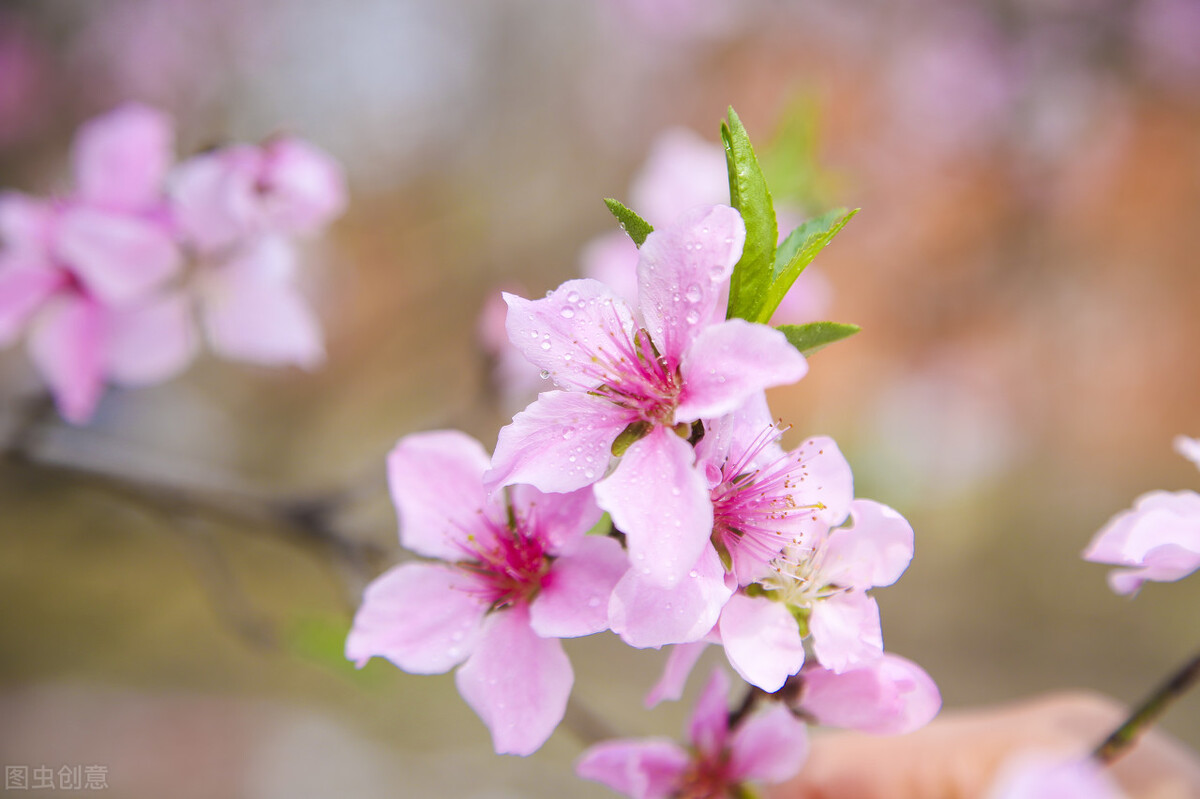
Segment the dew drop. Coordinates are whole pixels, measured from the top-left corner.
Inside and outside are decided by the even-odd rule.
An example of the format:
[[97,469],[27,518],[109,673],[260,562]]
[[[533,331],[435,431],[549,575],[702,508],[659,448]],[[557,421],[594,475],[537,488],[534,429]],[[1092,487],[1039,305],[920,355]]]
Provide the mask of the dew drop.
[[539,335],[539,331],[535,330],[531,330],[530,332],[531,338],[535,338],[536,339]]
[[544,369],[540,371],[539,376],[544,380],[550,378],[550,372]]
[[566,298],[567,302],[574,303],[578,302],[581,296],[575,291],[571,291]]
[[550,341],[544,341],[540,344],[542,349],[547,351],[551,349],[551,345]]
[[698,302],[702,299],[703,293],[699,284],[693,283],[687,288],[685,296],[689,302],[694,303]]
[[685,319],[687,323],[692,325],[697,324],[700,318],[699,312],[695,309],[690,309],[685,316]]
[[561,316],[566,319],[570,319],[574,317],[575,313],[574,309],[570,307],[564,306],[561,310]]
[[693,569],[689,573],[689,578],[696,579],[700,576],[699,575],[698,571]]

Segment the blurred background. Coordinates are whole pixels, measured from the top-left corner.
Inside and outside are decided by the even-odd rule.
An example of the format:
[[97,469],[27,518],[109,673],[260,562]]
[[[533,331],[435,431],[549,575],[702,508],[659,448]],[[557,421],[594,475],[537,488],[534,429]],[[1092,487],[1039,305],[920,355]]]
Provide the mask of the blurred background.
[[[490,447],[512,411],[494,385],[475,319],[500,286],[520,286],[533,297],[578,274],[585,243],[614,229],[601,197],[623,197],[661,132],[682,125],[715,145],[727,104],[735,106],[763,155],[777,194],[803,213],[843,204],[864,209],[816,262],[829,287],[828,318],[860,324],[864,332],[815,356],[804,381],[771,397],[793,440],[819,433],[835,436],[855,469],[857,493],[896,506],[917,529],[917,557],[898,585],[879,591],[887,647],[924,665],[953,709],[1079,686],[1134,702],[1193,651],[1200,635],[1200,579],[1146,587],[1134,602],[1109,593],[1103,567],[1082,563],[1077,554],[1107,519],[1148,489],[1200,489],[1200,474],[1170,448],[1176,433],[1200,434],[1200,2],[1196,0],[807,0],[510,0],[102,0],[7,0],[0,7],[0,186],[43,195],[69,184],[69,142],[77,124],[128,99],[152,103],[176,116],[181,157],[214,144],[290,132],[317,142],[346,166],[352,205],[324,238],[307,244],[305,281],[327,334],[328,364],[313,373],[251,368],[207,358],[167,385],[108,393],[88,428],[39,423],[34,461],[0,464],[0,758],[8,766],[104,766],[113,797],[611,796],[570,774],[580,744],[563,728],[530,760],[493,756],[485,728],[457,696],[451,676],[411,677],[378,660],[358,672],[341,660],[341,645],[364,583],[401,557],[383,481],[383,457],[401,434],[442,427],[464,428]],[[579,698],[624,735],[677,734],[687,704],[642,711],[640,698],[657,677],[663,653],[629,650],[610,635],[569,642]],[[0,353],[0,387],[8,429],[38,386],[22,346]],[[1200,747],[1200,697],[1192,695],[1169,712],[1162,726]]]

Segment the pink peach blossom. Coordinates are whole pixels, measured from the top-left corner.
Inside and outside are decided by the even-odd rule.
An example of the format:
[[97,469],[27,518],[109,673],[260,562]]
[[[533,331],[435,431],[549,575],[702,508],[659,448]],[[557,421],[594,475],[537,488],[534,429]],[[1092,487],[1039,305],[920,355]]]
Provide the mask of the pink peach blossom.
[[457,431],[438,431],[404,437],[388,457],[389,482],[401,523],[401,541],[407,548],[434,560],[398,565],[369,585],[346,642],[346,656],[360,665],[378,655],[415,674],[442,673],[462,663],[455,677],[461,694],[491,730],[496,752],[526,755],[541,747],[562,718],[574,676],[558,638],[588,635],[605,629],[608,594],[627,566],[619,545],[613,539],[584,535],[600,516],[589,491],[552,495],[521,485],[489,497],[481,481],[490,459],[478,442]]

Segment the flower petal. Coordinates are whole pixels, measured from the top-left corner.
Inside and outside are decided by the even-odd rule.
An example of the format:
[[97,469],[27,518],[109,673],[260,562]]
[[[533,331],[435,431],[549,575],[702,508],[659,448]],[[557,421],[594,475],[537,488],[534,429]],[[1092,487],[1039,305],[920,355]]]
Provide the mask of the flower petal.
[[508,609],[492,613],[485,619],[482,634],[472,655],[456,674],[456,683],[463,698],[481,718],[491,731],[495,750],[499,754],[530,755],[547,740],[563,717],[573,681],[572,669],[559,639],[538,637],[530,627],[528,607],[516,605]]
[[582,488],[603,477],[609,465],[612,442],[634,418],[601,397],[576,392],[553,391],[544,393],[500,430],[491,468],[483,477],[490,488],[524,482],[546,492],[569,492]]
[[721,668],[715,668],[700,694],[687,725],[687,736],[702,756],[708,759],[714,759],[720,756],[724,748],[729,731],[728,697],[730,685],[729,678]]
[[638,270],[639,312],[659,351],[672,367],[678,364],[689,346],[699,333],[725,316],[718,304],[726,283],[741,256],[745,238],[745,226],[739,213],[728,205],[694,207],[669,225],[652,232],[640,248]]
[[834,671],[839,672],[874,661],[883,653],[883,646],[878,606],[874,599],[860,591],[848,591],[817,602],[813,606],[810,622],[814,651],[821,664]]
[[29,351],[35,367],[49,386],[61,415],[72,424],[83,424],[91,417],[103,391],[103,352],[107,333],[101,308],[93,301],[77,296],[58,297],[36,317],[31,328],[28,341]]
[[767,692],[772,693],[780,689],[788,677],[798,672],[804,663],[805,653],[798,624],[785,605],[765,598],[754,598],[738,593],[729,600],[722,611],[717,627],[729,662],[743,679]]
[[56,252],[95,296],[106,304],[120,304],[141,298],[175,274],[182,267],[182,257],[174,241],[164,227],[139,217],[85,207],[74,207],[63,212],[57,231]]
[[765,325],[753,324],[741,319],[731,319],[702,329],[684,354],[681,365],[683,389],[675,414],[675,422],[717,417],[733,411],[754,393],[770,387],[795,383],[807,373],[807,364],[804,358],[787,340],[783,333]]
[[147,385],[167,380],[185,369],[195,354],[197,342],[192,323],[190,305],[186,297],[177,293],[157,298],[135,308],[115,310],[109,314],[109,336],[106,349],[106,372],[113,381],[127,385]]
[[469,538],[486,538],[492,536],[491,527],[505,525],[505,511],[499,498],[489,498],[482,484],[482,475],[488,464],[487,453],[479,442],[455,429],[414,434],[401,438],[389,454],[387,462],[389,488],[399,516],[401,544],[420,554],[452,561],[463,559]]
[[216,353],[230,359],[270,366],[296,365],[309,370],[324,362],[325,354],[320,325],[300,291],[281,275],[290,272],[294,256],[288,244],[281,239],[264,238],[243,249],[230,261],[210,271],[204,281],[204,320],[207,335]]
[[472,589],[469,575],[447,567],[421,563],[409,563],[391,569],[369,584],[346,641],[345,654],[361,668],[373,656],[384,657],[405,671],[417,674],[443,673],[464,660],[475,647],[488,605]]
[[820,667],[804,670],[801,708],[821,724],[851,729],[875,735],[892,735],[905,734],[921,728],[935,717],[941,706],[941,698],[936,684],[922,668],[908,659],[885,652],[880,659],[866,665],[839,673]]
[[576,637],[600,632],[608,627],[608,606],[613,589],[629,566],[624,552],[615,539],[590,536],[578,544],[572,554],[556,558],[530,607],[530,619],[533,630],[542,637]]
[[323,226],[344,210],[346,203],[345,178],[340,167],[329,155],[310,144],[294,137],[281,137],[268,142],[263,148],[262,173],[258,179],[265,223],[272,230],[290,233],[310,233]]
[[177,166],[170,175],[170,195],[175,218],[191,244],[204,252],[212,252],[235,243],[240,238],[257,232],[256,203],[254,196],[254,184],[261,165],[261,152],[255,147],[244,145],[229,147],[195,156]]
[[64,273],[54,270],[14,266],[0,269],[0,347],[8,345],[18,336],[30,318],[66,281]]
[[572,554],[585,539],[585,535],[600,519],[603,513],[595,502],[593,491],[589,488],[567,493],[545,493],[528,484],[517,484],[510,487],[511,502],[515,512],[522,520],[524,528],[535,532],[544,545],[546,553],[553,556]]
[[635,356],[633,348],[634,321],[628,306],[606,286],[594,280],[580,279],[568,281],[542,299],[530,300],[508,293],[502,294],[509,308],[506,320],[506,329],[511,342],[531,363],[547,372],[556,385],[568,390],[587,391],[607,383],[614,383]]
[[697,641],[689,643],[676,645],[672,647],[660,678],[645,698],[644,705],[648,710],[662,701],[676,701],[680,699],[687,680],[697,661],[708,645],[708,641]]
[[911,526],[901,515],[886,505],[869,500],[857,499],[851,505],[852,526],[833,530],[826,542],[822,577],[828,581],[846,587],[862,590],[894,583],[907,568],[913,556],[914,536]]
[[667,588],[677,585],[708,547],[713,525],[713,511],[707,479],[694,464],[694,451],[689,443],[662,426],[656,426],[647,436],[631,445],[613,473],[595,486],[596,502],[610,514],[616,527],[625,533],[633,567],[645,581]]
[[734,731],[730,745],[729,780],[733,782],[756,780],[768,783],[779,783],[797,775],[810,752],[806,725],[781,704],[774,704],[769,709],[749,717]]
[[686,211],[695,206],[728,202],[728,176],[725,155],[722,147],[686,128],[671,128],[657,136],[642,167],[630,186],[631,207],[652,224],[660,226],[669,224]]
[[599,782],[633,799],[666,799],[674,794],[681,782],[690,761],[689,754],[672,741],[664,739],[646,739],[642,740],[610,740],[591,747],[585,752],[576,765],[576,773],[579,777]]
[[726,583],[724,569],[714,549],[710,546],[698,561],[689,576],[672,588],[665,588],[646,581],[637,569],[630,569],[615,586],[609,606],[610,627],[629,645],[640,648],[698,641],[712,630],[733,591]]
[[144,105],[129,103],[84,124],[76,136],[73,155],[75,173],[80,195],[88,201],[112,209],[143,210],[157,203],[162,195],[164,178],[172,157],[174,131],[170,117]]

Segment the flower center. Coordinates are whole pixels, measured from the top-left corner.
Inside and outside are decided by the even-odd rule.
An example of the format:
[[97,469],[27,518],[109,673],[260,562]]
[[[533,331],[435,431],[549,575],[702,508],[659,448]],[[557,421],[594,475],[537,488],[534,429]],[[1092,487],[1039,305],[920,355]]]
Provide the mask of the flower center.
[[531,601],[540,589],[550,563],[540,539],[527,533],[518,519],[508,526],[492,525],[490,529],[491,535],[484,537],[471,536],[465,548],[472,559],[458,562],[457,566],[481,579],[482,593],[495,611],[518,603]]
[[772,426],[752,442],[740,456],[727,458],[721,469],[721,481],[711,492],[714,514],[714,543],[731,553],[758,561],[765,565],[782,554],[787,547],[800,547],[808,537],[805,527],[809,521],[819,525],[815,511],[825,507],[819,503],[800,504],[793,494],[807,478],[807,466],[799,453],[788,453],[757,469],[752,464],[767,446],[778,440],[782,430]]

